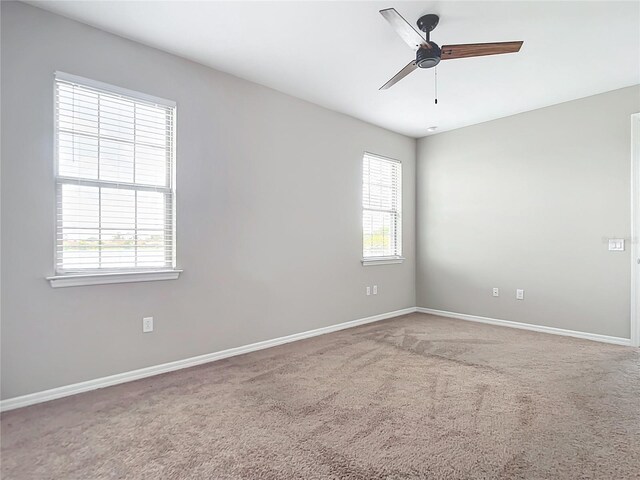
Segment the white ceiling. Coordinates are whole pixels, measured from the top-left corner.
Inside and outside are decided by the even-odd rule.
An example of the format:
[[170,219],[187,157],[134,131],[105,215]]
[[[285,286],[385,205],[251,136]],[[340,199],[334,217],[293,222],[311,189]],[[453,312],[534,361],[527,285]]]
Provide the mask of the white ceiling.
[[[428,126],[437,125],[440,132],[640,83],[640,2],[586,1],[553,2],[547,1],[404,2],[400,1],[316,2],[58,1],[33,1],[32,4],[102,29],[175,54],[406,135],[417,137],[426,135]],[[412,52],[377,11],[389,7],[395,7],[411,24],[425,13],[436,13],[442,18],[431,39],[440,44],[525,40],[521,53],[444,61],[438,67],[438,105],[434,105],[434,70],[418,70],[385,92],[377,89],[412,59]]]

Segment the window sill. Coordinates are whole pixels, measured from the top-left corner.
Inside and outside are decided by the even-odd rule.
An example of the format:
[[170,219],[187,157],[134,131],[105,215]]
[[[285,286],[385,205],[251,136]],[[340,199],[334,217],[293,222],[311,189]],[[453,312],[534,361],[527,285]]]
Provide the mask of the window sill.
[[369,258],[363,258],[361,261],[363,266],[371,266],[393,264],[401,264],[406,259],[403,257],[371,257]]
[[80,274],[71,274],[51,276],[46,278],[50,283],[51,287],[55,288],[119,283],[142,282],[150,281],[173,280],[178,278],[182,270],[172,270],[143,271],[139,272],[118,272],[102,273]]

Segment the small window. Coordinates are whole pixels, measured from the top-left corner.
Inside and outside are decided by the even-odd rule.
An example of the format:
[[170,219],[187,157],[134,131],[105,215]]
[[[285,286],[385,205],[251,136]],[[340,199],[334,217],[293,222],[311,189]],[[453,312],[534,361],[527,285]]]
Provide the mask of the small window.
[[57,73],[55,80],[56,198],[56,274],[63,274],[155,271],[175,268],[175,189],[174,165],[175,103],[70,75]]
[[401,189],[402,181],[402,167],[399,161],[365,153],[363,160],[363,264],[390,263],[399,263],[402,259],[402,217],[401,213],[402,197]]

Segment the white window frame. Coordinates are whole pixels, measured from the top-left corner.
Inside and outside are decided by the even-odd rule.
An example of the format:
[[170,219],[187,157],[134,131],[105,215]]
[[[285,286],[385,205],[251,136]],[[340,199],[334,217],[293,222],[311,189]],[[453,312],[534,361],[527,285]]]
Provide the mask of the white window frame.
[[[94,80],[62,72],[55,72],[53,85],[54,99],[54,176],[55,194],[54,245],[53,268],[56,274],[46,278],[54,288],[61,287],[117,283],[140,282],[177,279],[183,270],[176,268],[176,163],[175,125],[176,121],[176,102]],[[57,203],[60,186],[65,183],[65,177],[58,176],[58,116],[56,108],[56,98],[57,80],[65,81],[123,96],[168,107],[173,109],[173,143],[171,164],[170,185],[166,188],[171,194],[171,206],[172,264],[170,268],[144,269],[140,268],[79,270],[58,270],[57,232],[58,228],[58,208]],[[81,180],[81,182],[107,186],[119,183],[100,180],[95,181]],[[74,177],[71,181],[78,181]]]
[[[402,208],[403,198],[402,191],[403,175],[402,162],[398,160],[365,151],[361,158],[361,167],[363,167],[365,157],[370,157],[385,161],[399,164],[400,170],[400,178],[398,184],[398,205],[395,211],[399,219],[399,231],[396,248],[398,254],[390,256],[364,256],[364,229],[362,229],[361,242],[361,247],[362,257],[361,262],[363,266],[370,266],[394,264],[401,264],[406,258],[402,256],[403,246],[403,221]],[[369,208],[364,208],[364,203],[361,198],[361,206],[362,210],[361,219],[361,227],[365,210],[376,210]],[[364,171],[361,170],[361,184],[364,179]]]

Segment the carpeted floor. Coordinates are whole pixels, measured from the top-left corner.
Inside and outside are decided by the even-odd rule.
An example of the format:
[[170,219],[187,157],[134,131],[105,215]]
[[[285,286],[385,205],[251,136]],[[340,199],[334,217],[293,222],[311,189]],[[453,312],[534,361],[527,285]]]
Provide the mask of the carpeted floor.
[[315,338],[2,414],[2,479],[14,479],[362,479],[640,479],[640,350],[636,349],[417,314],[413,314]]

